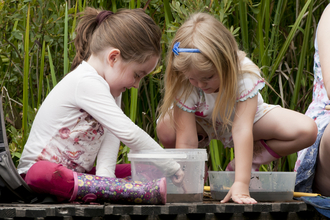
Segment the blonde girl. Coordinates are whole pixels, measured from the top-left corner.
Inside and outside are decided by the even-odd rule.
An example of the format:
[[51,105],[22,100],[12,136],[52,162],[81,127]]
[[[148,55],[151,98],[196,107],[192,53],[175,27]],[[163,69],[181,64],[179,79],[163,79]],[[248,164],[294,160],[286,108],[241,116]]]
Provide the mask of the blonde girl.
[[227,170],[235,170],[235,181],[225,198],[220,202],[228,202],[231,198],[234,202],[251,204],[257,202],[249,195],[249,186],[251,171],[259,170],[259,165],[269,163],[276,159],[296,152],[312,144],[316,140],[317,131],[315,123],[309,118],[300,113],[264,103],[259,91],[266,85],[264,79],[260,77],[260,70],[251,60],[247,58],[244,52],[239,50],[234,37],[217,19],[207,13],[198,13],[191,16],[178,30],[171,45],[171,50],[168,55],[168,61],[165,76],[165,93],[163,103],[160,110],[161,116],[158,122],[157,131],[159,139],[165,147],[188,148],[206,147],[211,139],[221,140],[225,147],[234,147],[235,159],[228,165]]

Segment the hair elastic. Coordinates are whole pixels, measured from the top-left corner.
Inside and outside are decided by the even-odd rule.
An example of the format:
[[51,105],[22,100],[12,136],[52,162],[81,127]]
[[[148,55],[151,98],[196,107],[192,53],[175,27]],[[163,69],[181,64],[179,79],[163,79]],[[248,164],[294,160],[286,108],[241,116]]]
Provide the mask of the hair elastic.
[[98,22],[98,26],[99,25],[110,15],[114,14],[112,11],[104,10],[102,11],[98,14],[96,18]]
[[202,52],[198,49],[190,48],[179,48],[180,42],[176,42],[174,45],[172,50],[175,55],[180,55],[178,54],[182,52],[193,53],[200,53]]

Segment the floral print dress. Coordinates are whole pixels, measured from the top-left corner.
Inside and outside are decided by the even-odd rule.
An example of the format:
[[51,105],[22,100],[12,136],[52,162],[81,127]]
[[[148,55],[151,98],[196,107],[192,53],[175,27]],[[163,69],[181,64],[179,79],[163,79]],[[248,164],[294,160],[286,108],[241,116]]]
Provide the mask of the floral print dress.
[[313,100],[305,114],[312,118],[316,122],[318,129],[318,134],[316,142],[313,145],[298,152],[298,157],[294,169],[297,173],[296,184],[295,191],[306,192],[312,192],[312,186],[314,178],[317,158],[319,145],[324,131],[328,124],[330,120],[330,111],[325,109],[325,106],[330,104],[330,101],[327,95],[327,92],[324,86],[323,79],[319,57],[317,39],[316,37],[315,42],[314,67],[314,79],[313,96]]

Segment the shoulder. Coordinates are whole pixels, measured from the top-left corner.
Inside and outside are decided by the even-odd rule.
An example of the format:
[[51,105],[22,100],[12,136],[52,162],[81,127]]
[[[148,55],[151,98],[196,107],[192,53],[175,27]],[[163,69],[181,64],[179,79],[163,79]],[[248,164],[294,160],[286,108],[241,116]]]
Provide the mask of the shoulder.
[[241,68],[241,72],[242,72],[244,76],[251,75],[251,71],[252,72],[259,77],[261,77],[260,73],[260,69],[259,68],[250,58],[246,57],[244,57],[244,58],[241,62],[240,66]]
[[265,80],[261,77],[259,69],[249,58],[245,57],[243,61],[241,63],[241,74],[239,75],[238,82],[238,88],[237,101],[245,101],[246,99],[254,97],[265,85]]
[[[318,32],[322,32],[322,34],[327,35],[327,33],[329,33],[330,28],[329,24],[330,18],[330,3],[324,10],[319,21],[317,29],[317,34],[318,36]],[[327,37],[326,39],[328,39]]]
[[107,82],[97,73],[95,69],[85,62],[81,63],[76,69],[68,74],[65,78],[68,77],[66,85],[68,87],[72,87],[74,96],[77,103],[81,104],[82,100],[88,101],[88,97],[93,97],[94,100],[100,100],[104,99],[113,98],[110,92],[110,88]]
[[88,62],[83,61],[77,68],[68,74],[65,78],[68,77],[71,81],[75,81],[75,83],[82,84],[83,84],[83,86],[93,87],[96,86],[95,84],[102,87],[102,86],[109,87],[109,86],[106,82],[97,72],[92,66],[87,63]]
[[318,30],[320,26],[323,27],[324,25],[324,28],[328,28],[329,26],[328,24],[330,20],[330,4],[328,4],[322,13],[322,14],[319,21],[318,28]]
[[179,94],[176,99],[176,105],[183,110],[189,112],[195,112],[197,108],[197,104],[199,103],[202,98],[203,100],[204,95],[203,91],[195,87],[194,87],[191,92],[184,91],[184,89],[181,89],[179,93],[177,94]]

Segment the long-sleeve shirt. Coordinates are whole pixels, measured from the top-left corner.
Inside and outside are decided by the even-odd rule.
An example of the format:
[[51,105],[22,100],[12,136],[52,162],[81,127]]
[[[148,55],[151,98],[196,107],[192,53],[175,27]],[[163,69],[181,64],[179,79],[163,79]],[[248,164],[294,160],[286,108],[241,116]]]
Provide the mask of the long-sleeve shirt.
[[[33,164],[40,160],[46,160],[60,164],[77,172],[85,172],[91,170],[97,157],[96,175],[112,177],[115,177],[114,173],[120,141],[135,151],[148,150],[163,150],[161,146],[156,142],[145,132],[131,121],[123,112],[120,107],[121,97],[115,98],[111,95],[109,85],[96,71],[91,65],[84,61],[78,67],[67,75],[53,88],[44,101],[39,109],[35,118],[26,144],[25,144],[18,168],[18,173],[26,173]],[[162,166],[167,175],[172,175],[180,168],[179,164],[173,161],[167,161]]]

